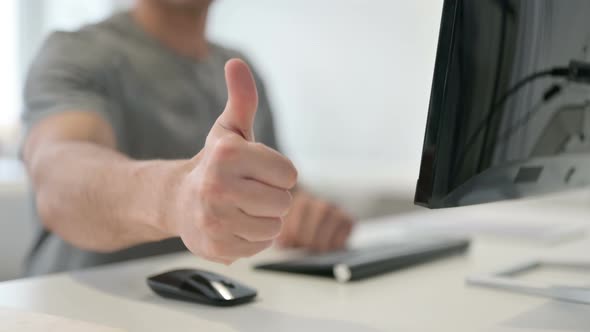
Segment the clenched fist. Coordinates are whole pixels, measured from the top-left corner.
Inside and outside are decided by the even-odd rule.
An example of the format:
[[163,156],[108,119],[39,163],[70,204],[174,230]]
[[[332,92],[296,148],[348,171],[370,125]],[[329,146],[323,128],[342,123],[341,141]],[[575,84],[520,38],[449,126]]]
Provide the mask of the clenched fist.
[[210,260],[229,264],[242,257],[251,256],[269,247],[281,232],[283,217],[287,215],[291,205],[292,197],[289,191],[297,183],[297,172],[291,161],[276,151],[255,141],[253,130],[254,120],[258,104],[258,98],[255,82],[248,66],[242,60],[232,59],[226,65],[226,79],[228,91],[228,101],[225,109],[212,128],[200,153],[187,163],[185,174],[180,181],[175,199],[176,208],[173,216],[177,233],[191,252]]

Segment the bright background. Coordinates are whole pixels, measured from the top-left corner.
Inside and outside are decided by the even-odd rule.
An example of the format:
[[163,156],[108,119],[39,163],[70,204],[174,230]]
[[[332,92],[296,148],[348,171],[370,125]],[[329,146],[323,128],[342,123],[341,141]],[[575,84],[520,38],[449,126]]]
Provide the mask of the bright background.
[[[361,217],[398,211],[409,208],[417,175],[430,90],[442,4],[442,0],[403,1],[399,0],[217,0],[212,9],[209,28],[211,39],[245,52],[265,79],[276,115],[278,135],[283,149],[295,162],[308,186],[337,200]],[[0,173],[0,279],[16,276],[22,257],[31,237],[30,214],[26,199],[27,188],[22,169],[14,160],[18,145],[21,84],[29,62],[47,33],[56,29],[75,29],[86,23],[99,20],[131,3],[121,0],[4,0],[0,18],[1,62],[3,67],[0,83],[4,108],[0,112]]]

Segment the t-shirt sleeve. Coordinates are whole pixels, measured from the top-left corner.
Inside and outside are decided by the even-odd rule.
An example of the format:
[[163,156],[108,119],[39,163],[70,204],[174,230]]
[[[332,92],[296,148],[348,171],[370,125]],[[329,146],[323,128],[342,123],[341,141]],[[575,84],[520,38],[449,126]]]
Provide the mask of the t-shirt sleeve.
[[49,36],[31,64],[24,88],[24,108],[22,117],[24,126],[27,131],[38,122],[50,115],[71,110],[98,113],[113,126],[113,109],[110,104],[104,81],[101,76],[105,73],[105,58],[101,51],[99,46],[75,32],[56,32]]

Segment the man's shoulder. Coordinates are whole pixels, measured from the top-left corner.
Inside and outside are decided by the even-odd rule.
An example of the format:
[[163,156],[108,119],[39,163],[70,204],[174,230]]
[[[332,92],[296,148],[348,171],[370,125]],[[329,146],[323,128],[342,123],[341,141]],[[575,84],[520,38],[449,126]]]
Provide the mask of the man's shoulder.
[[95,23],[91,23],[81,27],[81,28],[73,33],[96,42],[118,40],[128,40],[135,36],[133,32],[134,26],[130,12],[123,11],[125,12],[118,12],[103,20]]
[[97,48],[102,48],[107,44],[114,41],[124,39],[129,35],[128,29],[124,26],[124,22],[126,13],[118,13],[104,20],[98,22],[87,24],[74,31],[55,31],[51,33],[47,39],[47,43],[52,44],[56,44],[65,46]]
[[125,44],[128,39],[127,32],[121,24],[121,13],[99,22],[85,25],[78,29],[73,31],[53,31],[46,39],[38,54],[38,59],[42,62],[46,62],[43,60],[62,59],[60,62],[67,62],[71,63],[82,62],[86,64],[97,63],[101,63],[113,57],[115,51]]

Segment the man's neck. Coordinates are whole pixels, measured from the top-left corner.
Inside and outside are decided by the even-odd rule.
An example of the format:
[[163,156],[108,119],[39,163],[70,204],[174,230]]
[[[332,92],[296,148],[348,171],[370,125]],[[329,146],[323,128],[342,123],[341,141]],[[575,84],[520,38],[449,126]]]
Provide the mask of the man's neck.
[[209,48],[205,35],[205,31],[208,8],[204,8],[192,10],[181,8],[177,8],[155,5],[156,2],[144,1],[139,1],[133,12],[133,16],[136,21],[146,32],[176,53],[183,56],[189,57],[197,61],[207,58],[209,52]]

